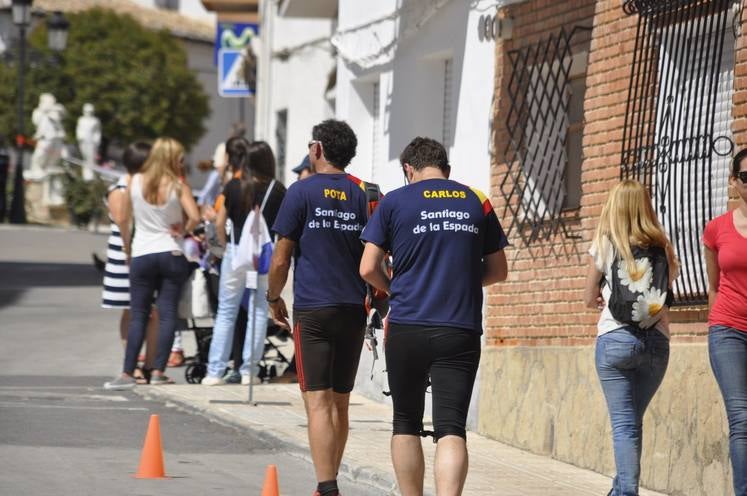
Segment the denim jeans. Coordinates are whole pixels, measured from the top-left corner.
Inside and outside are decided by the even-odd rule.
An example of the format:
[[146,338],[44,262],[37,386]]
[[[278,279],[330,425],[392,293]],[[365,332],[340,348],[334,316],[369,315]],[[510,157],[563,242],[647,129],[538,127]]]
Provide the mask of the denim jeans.
[[597,340],[595,358],[597,371],[607,404],[612,427],[613,445],[617,474],[613,481],[612,496],[637,496],[640,474],[640,462],[643,439],[642,427],[645,410],[662,381],[668,364],[669,354],[669,340],[657,330],[641,330],[634,327],[624,327],[599,336]]
[[[212,377],[221,377],[226,369],[231,350],[235,324],[243,294],[246,286],[246,269],[241,269],[234,271],[231,266],[232,250],[227,249],[221,264],[221,272],[219,285],[218,308],[214,324],[209,354],[208,375]],[[240,372],[245,375],[258,375],[258,363],[262,357],[267,328],[268,314],[268,305],[266,301],[265,294],[267,287],[267,275],[260,275],[257,279],[257,288],[250,290],[246,337],[243,349],[243,363]],[[254,340],[251,332],[254,327]]]
[[192,267],[183,255],[170,252],[163,252],[133,257],[130,266],[130,319],[123,371],[131,375],[137,364],[138,355],[142,346],[149,317],[151,312],[154,292],[159,293],[156,302],[159,318],[159,329],[156,355],[154,365],[155,370],[165,370],[169,355],[171,350],[177,323],[177,309],[183,286],[191,273]]
[[734,491],[736,496],[747,496],[747,333],[727,326],[715,325],[710,327],[708,340],[710,363],[724,400],[729,424],[729,446],[733,475]]

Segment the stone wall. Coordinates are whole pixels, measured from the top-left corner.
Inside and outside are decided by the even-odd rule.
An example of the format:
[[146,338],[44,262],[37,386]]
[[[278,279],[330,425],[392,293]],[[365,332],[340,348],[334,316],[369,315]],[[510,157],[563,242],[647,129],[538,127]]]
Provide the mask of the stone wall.
[[[488,348],[483,351],[478,431],[484,434],[512,445],[612,476],[615,472],[609,418],[594,366],[594,348],[586,346],[570,347],[522,347]],[[732,495],[730,466],[728,462],[728,426],[720,394],[708,362],[707,346],[703,344],[672,344],[669,367],[663,383],[649,407],[645,418],[641,485],[673,495],[699,496]]]

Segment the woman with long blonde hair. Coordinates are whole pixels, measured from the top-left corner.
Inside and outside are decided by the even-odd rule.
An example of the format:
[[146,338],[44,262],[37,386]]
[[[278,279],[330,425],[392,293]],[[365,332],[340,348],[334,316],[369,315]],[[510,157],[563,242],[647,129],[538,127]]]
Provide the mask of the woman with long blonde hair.
[[183,171],[184,149],[178,141],[170,138],[159,138],[154,144],[141,172],[132,176],[128,186],[128,213],[134,217],[135,236],[123,236],[124,250],[130,261],[130,320],[124,364],[122,375],[104,385],[108,389],[130,389],[136,384],[133,376],[151,308],[154,294],[158,294],[156,302],[159,318],[159,330],[157,352],[150,382],[157,385],[172,382],[164,373],[174,338],[177,319],[177,307],[182,287],[191,272],[190,265],[183,253],[183,235],[194,229],[199,221],[199,213],[190,188],[181,178]]
[[[640,461],[643,435],[642,422],[646,408],[662,381],[668,364],[669,352],[669,321],[666,294],[677,273],[677,263],[672,246],[656,216],[648,192],[642,184],[633,180],[624,180],[612,188],[603,210],[592,242],[584,297],[586,306],[600,310],[595,357],[596,367],[607,404],[612,427],[614,453],[617,471],[609,496],[637,496],[640,474]],[[616,279],[630,290],[643,293],[633,305],[632,317],[623,321],[616,320],[609,306],[612,293],[611,282]],[[647,285],[655,278],[654,267],[647,258],[635,256],[639,249],[658,250],[668,275],[664,295],[657,291],[649,291]]]

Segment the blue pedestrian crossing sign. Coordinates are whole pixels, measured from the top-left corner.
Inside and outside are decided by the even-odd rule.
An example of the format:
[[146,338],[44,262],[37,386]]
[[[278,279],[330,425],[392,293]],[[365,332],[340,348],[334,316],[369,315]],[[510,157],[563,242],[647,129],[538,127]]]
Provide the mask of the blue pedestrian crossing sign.
[[246,66],[253,63],[253,57],[247,57],[245,54],[247,49],[221,48],[218,54],[218,91],[220,96],[225,97],[246,97],[255,94],[253,81],[247,81],[247,75],[253,74],[253,68]]

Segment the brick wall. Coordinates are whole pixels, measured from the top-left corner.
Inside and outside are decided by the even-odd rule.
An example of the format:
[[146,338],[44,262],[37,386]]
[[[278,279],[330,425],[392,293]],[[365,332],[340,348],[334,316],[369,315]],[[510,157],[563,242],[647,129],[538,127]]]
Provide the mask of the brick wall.
[[[608,191],[618,180],[631,65],[635,46],[637,15],[628,16],[622,10],[622,0],[575,0],[559,2],[551,0],[531,0],[502,9],[501,15],[514,18],[513,39],[496,43],[496,93],[494,141],[495,151],[492,172],[492,200],[504,227],[511,223],[511,216],[499,187],[507,172],[505,151],[508,137],[505,124],[510,107],[507,88],[510,77],[509,51],[534,43],[563,27],[569,29],[576,25],[593,26],[587,69],[584,108],[585,121],[583,137],[582,193],[581,208],[565,213],[566,227],[572,238],[561,235],[525,246],[514,232],[511,241],[514,246],[507,250],[510,274],[507,282],[490,287],[487,298],[486,327],[487,344],[495,346],[534,346],[591,344],[596,336],[597,311],[585,310],[582,302],[584,281],[588,258],[586,253]],[[737,147],[747,146],[747,40],[741,35],[737,41],[734,104],[734,137]],[[672,335],[675,342],[703,342],[706,329],[707,310],[703,307],[673,309]]]

